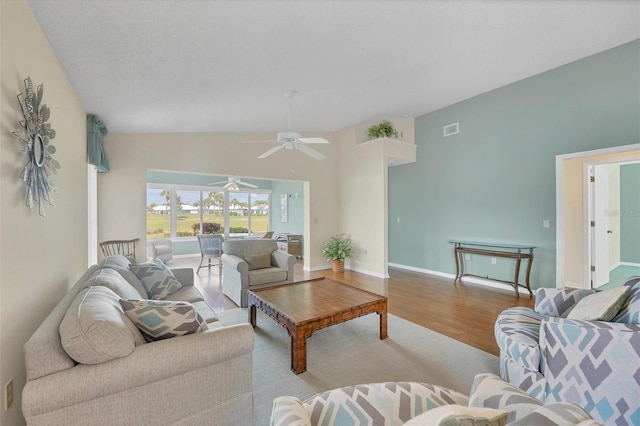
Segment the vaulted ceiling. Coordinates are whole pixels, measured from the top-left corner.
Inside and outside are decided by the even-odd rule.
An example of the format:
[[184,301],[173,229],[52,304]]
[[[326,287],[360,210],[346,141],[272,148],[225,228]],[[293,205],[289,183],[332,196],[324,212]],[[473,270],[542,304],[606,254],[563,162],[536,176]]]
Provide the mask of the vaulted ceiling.
[[224,132],[279,131],[287,128],[287,101],[283,92],[294,89],[292,126],[298,132],[342,130],[352,125],[405,116],[417,116],[636,39],[640,38],[640,1],[414,1],[312,0],[308,1],[116,0],[28,0],[35,16],[56,53],[85,109],[101,117],[111,132]]

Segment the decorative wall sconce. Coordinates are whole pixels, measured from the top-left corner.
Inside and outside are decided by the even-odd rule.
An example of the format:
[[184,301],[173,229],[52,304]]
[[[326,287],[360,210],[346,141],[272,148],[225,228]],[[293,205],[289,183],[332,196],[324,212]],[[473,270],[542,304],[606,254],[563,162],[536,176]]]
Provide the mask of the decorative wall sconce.
[[20,105],[24,120],[19,122],[20,128],[13,133],[24,146],[21,150],[26,153],[27,161],[19,176],[26,183],[25,202],[30,209],[37,202],[40,216],[45,216],[45,200],[54,207],[55,203],[51,194],[57,190],[52,177],[61,166],[52,156],[56,151],[55,146],[51,143],[51,139],[55,138],[56,132],[47,121],[50,116],[50,110],[43,102],[43,85],[39,84],[35,93],[31,78],[27,77],[24,81],[25,87],[25,94],[20,93],[17,97]]

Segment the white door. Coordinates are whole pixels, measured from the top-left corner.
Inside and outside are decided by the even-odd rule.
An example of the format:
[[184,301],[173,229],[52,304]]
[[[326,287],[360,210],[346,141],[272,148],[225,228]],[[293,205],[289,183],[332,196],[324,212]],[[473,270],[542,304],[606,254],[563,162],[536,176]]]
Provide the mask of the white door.
[[595,271],[592,275],[592,286],[596,288],[609,282],[609,235],[610,231],[609,222],[609,173],[607,168],[600,166],[595,166],[594,171],[595,181],[593,187],[593,212],[592,217],[596,224],[592,229],[592,266],[595,266]]

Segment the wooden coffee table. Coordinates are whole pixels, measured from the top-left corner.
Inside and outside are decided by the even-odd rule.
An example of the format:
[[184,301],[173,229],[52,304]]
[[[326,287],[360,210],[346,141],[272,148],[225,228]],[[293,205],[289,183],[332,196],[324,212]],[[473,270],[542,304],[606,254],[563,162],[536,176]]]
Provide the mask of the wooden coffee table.
[[361,316],[376,312],[380,317],[380,340],[387,338],[387,298],[379,295],[325,278],[316,279],[252,290],[248,290],[249,321],[254,328],[256,324],[256,307],[280,324],[284,326],[291,338],[291,370],[298,375],[306,371],[306,340],[314,331],[347,321]]

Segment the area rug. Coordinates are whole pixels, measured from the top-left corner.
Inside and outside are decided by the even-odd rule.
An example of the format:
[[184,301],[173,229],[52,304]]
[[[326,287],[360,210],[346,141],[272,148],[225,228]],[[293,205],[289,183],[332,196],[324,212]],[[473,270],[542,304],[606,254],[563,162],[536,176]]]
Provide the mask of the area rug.
[[[468,395],[475,375],[482,372],[498,373],[499,365],[498,357],[465,344],[395,316],[388,315],[388,339],[379,340],[379,318],[377,314],[372,314],[315,332],[307,341],[307,371],[297,376],[290,370],[290,339],[285,329],[258,310],[253,363],[254,417],[256,426],[268,425],[274,398],[285,395],[295,396],[303,400],[319,392],[348,385],[392,381],[413,381],[441,385]],[[217,314],[224,325],[248,322],[247,309],[237,308]]]

